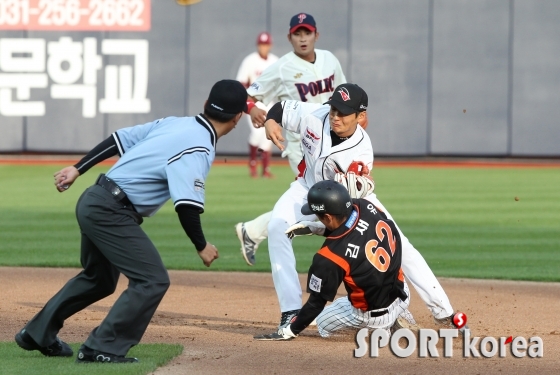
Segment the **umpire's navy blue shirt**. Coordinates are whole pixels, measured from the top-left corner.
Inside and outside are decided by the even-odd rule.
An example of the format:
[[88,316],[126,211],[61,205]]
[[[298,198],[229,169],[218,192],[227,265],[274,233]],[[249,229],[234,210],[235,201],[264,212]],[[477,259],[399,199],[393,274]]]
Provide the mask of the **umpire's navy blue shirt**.
[[121,157],[106,175],[114,180],[127,195],[139,214],[145,217],[154,215],[170,197],[175,205],[184,204],[195,206],[202,212],[204,211],[205,191],[205,182],[210,168],[215,156],[215,148],[217,140],[216,132],[211,123],[202,114],[195,117],[168,117],[145,124],[121,129],[113,133]]

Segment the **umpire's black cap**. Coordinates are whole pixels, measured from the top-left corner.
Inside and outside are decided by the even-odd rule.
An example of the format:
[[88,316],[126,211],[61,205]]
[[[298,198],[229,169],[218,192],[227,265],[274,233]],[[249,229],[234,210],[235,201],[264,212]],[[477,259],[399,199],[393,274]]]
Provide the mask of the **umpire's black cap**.
[[215,83],[210,92],[206,106],[207,108],[211,108],[217,111],[228,114],[236,114],[247,111],[247,92],[244,86],[237,80],[224,79]]
[[362,88],[355,84],[349,83],[345,83],[336,87],[330,100],[323,104],[329,104],[345,115],[362,112],[367,110],[368,102],[368,97],[366,92]]
[[308,203],[304,204],[301,209],[301,213],[305,215],[318,214],[333,214],[337,215],[350,213],[352,206],[351,198],[346,188],[341,184],[332,180],[324,180],[313,185],[309,191],[307,197]]

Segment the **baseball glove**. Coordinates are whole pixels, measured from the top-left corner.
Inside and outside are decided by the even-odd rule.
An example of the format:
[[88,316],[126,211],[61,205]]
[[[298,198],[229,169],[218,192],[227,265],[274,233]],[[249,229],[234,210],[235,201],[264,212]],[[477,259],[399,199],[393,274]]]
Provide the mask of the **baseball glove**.
[[370,175],[370,171],[366,164],[361,161],[353,161],[349,166],[346,173],[351,172],[352,172],[360,176],[366,175]]
[[372,178],[368,175],[358,175],[353,172],[349,172],[346,174],[340,172],[335,174],[334,179],[337,183],[338,182],[343,185],[348,191],[352,199],[353,198],[363,198],[373,193],[375,188],[375,184]]
[[294,224],[288,228],[285,232],[289,239],[293,239],[294,237],[306,235],[324,235],[325,229],[325,225],[318,221],[301,221]]

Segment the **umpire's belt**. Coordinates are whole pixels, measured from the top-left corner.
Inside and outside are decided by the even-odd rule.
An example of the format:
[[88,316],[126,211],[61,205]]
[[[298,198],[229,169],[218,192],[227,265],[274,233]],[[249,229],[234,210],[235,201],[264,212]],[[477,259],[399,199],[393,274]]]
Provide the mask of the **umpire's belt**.
[[125,206],[135,210],[133,205],[128,198],[123,190],[111,179],[104,174],[100,174],[96,182],[96,184],[100,186],[106,190],[111,193],[115,200],[121,203]]
[[381,309],[383,310],[379,310],[369,311],[370,317],[375,318],[373,317],[378,317],[384,315],[388,312],[388,309]]

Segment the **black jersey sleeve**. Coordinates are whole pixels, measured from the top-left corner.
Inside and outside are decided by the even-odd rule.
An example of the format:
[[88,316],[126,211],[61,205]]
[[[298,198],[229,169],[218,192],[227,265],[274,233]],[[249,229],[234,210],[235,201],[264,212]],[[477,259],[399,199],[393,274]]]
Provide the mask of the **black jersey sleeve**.
[[282,126],[283,111],[283,107],[282,102],[276,102],[270,109],[267,114],[266,119],[267,120],[272,119]]
[[185,204],[179,204],[175,208],[182,226],[186,233],[197,250],[198,251],[203,251],[207,244],[202,230],[199,211],[197,207]]
[[314,256],[313,261],[308,273],[307,288],[307,292],[320,294],[319,295],[327,301],[333,301],[337,293],[338,289],[344,278],[345,272],[342,268],[329,259],[319,253]]
[[111,135],[96,146],[85,156],[76,164],[74,166],[82,176],[86,172],[91,168],[100,162],[118,154],[118,150],[116,142],[113,136]]
[[309,297],[307,302],[302,308],[298,314],[296,320],[291,323],[291,329],[293,333],[298,334],[306,328],[323,310],[327,302],[323,297],[316,293],[312,292]]

